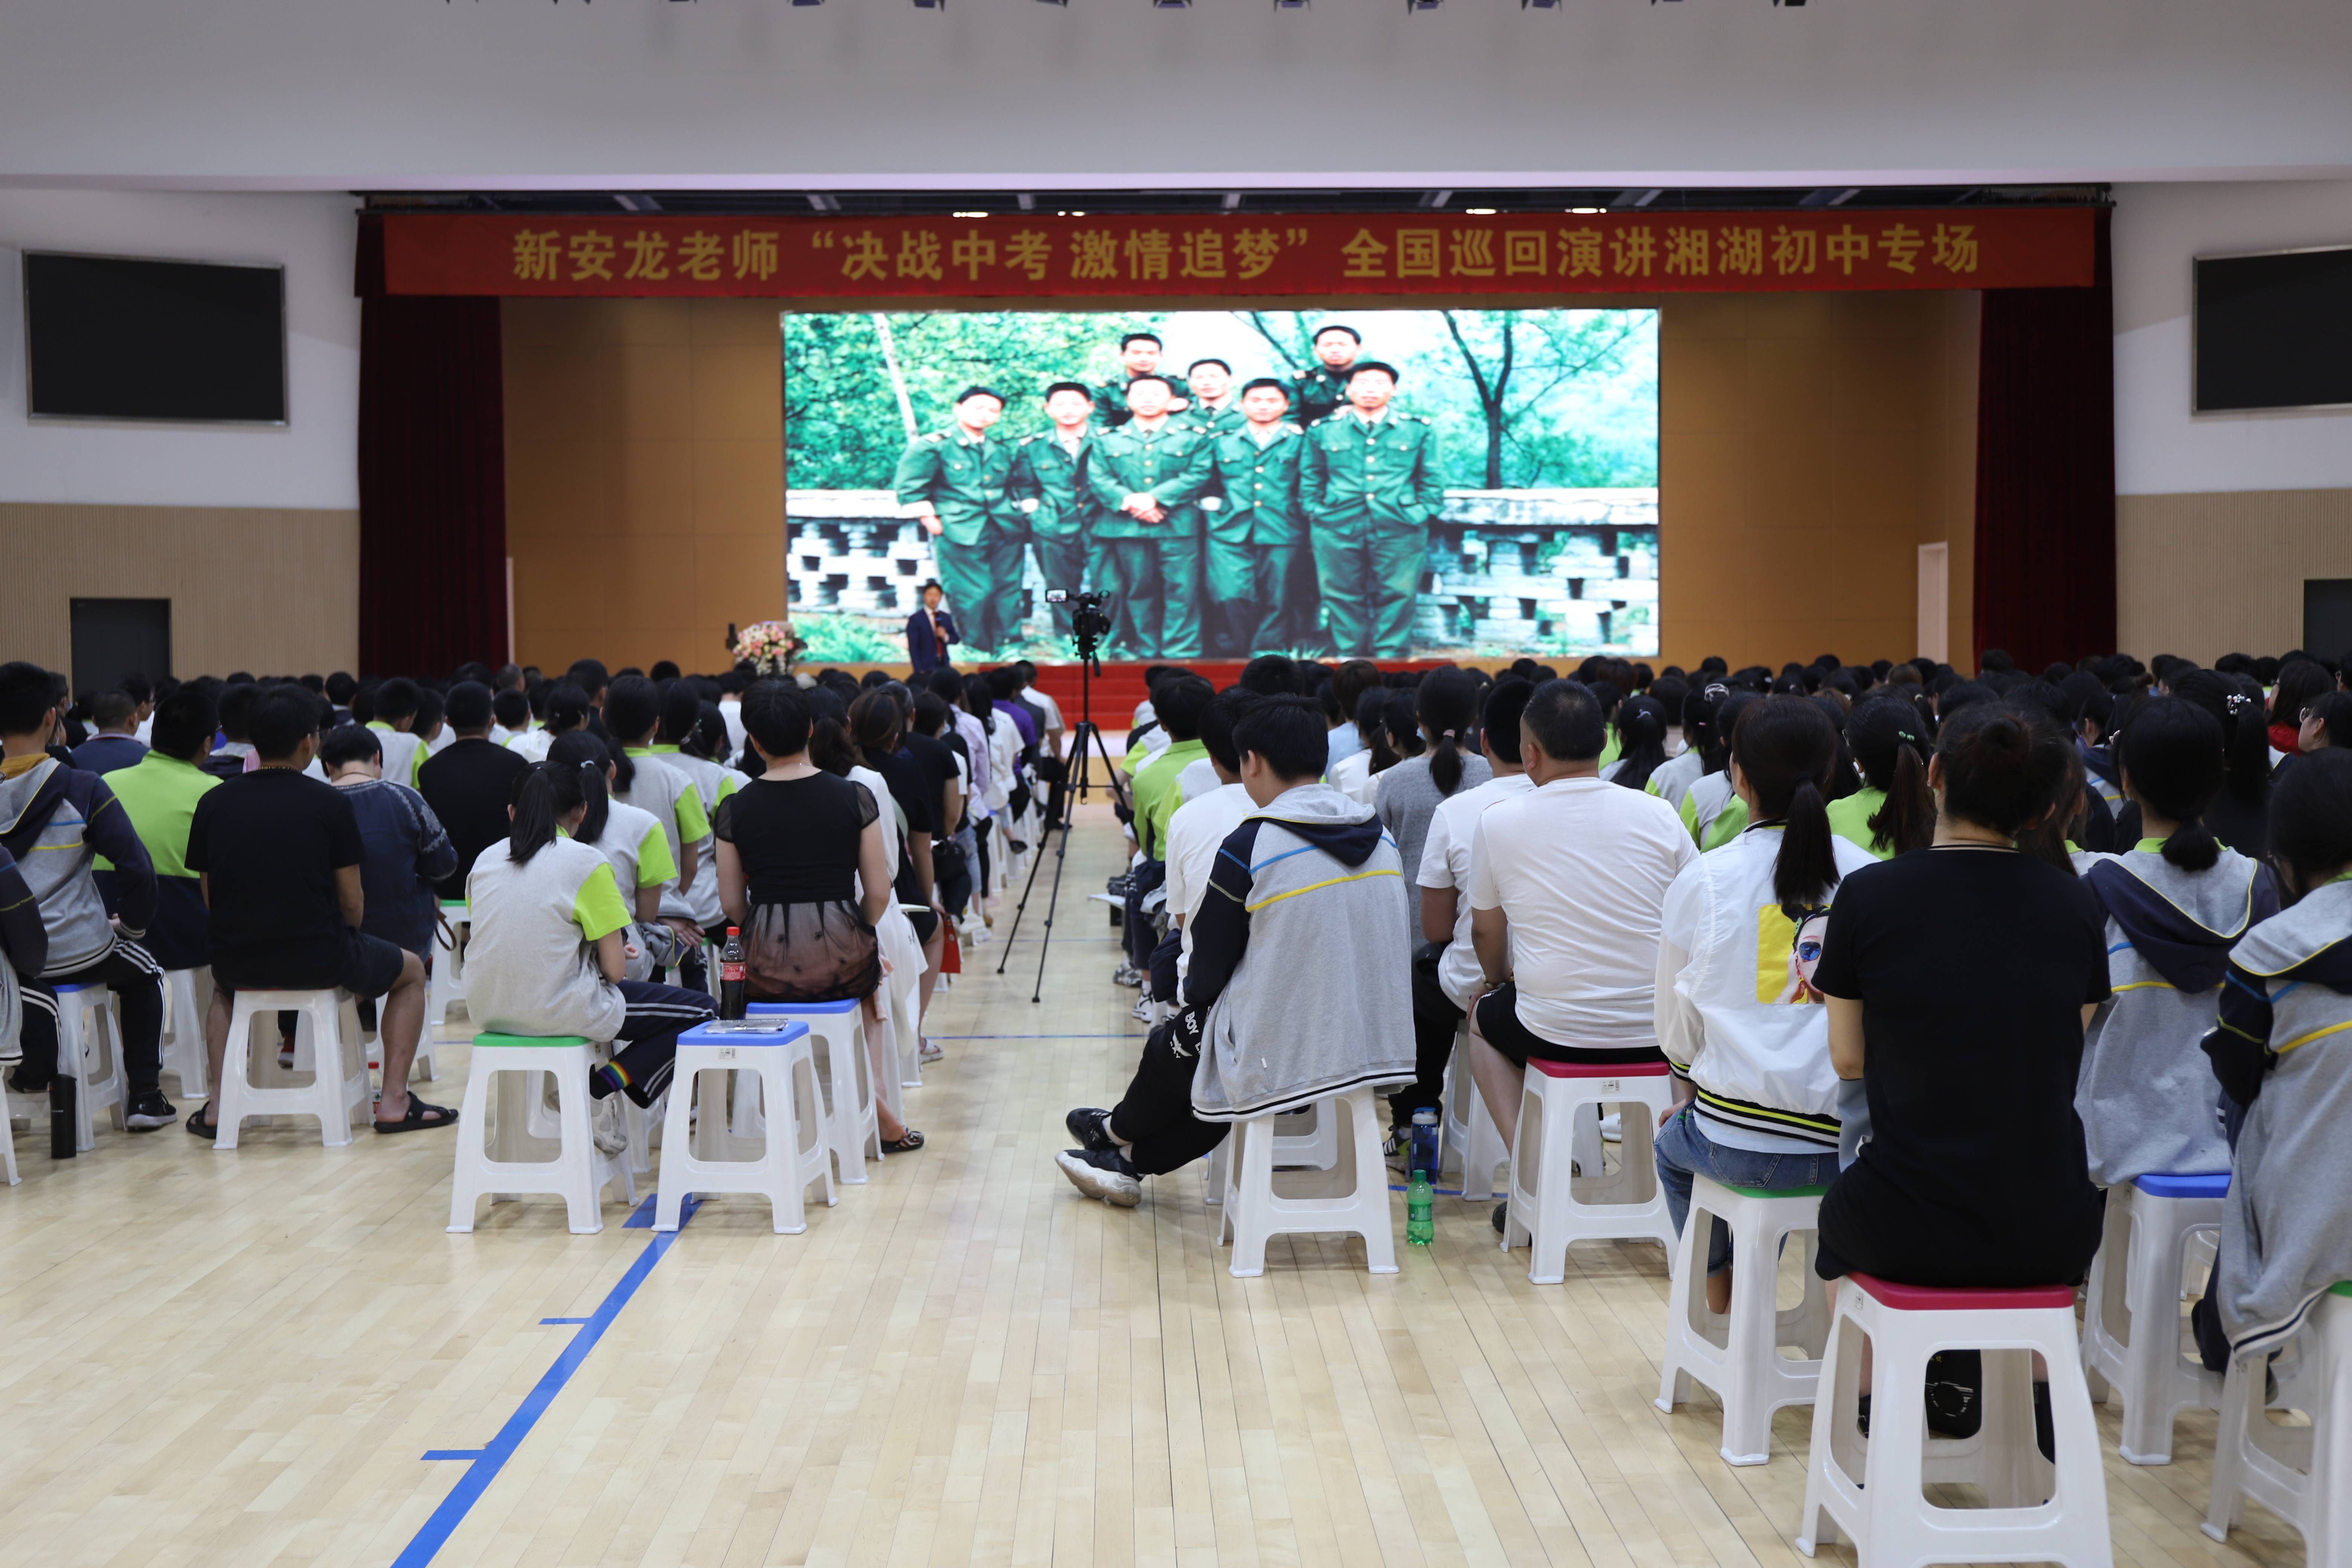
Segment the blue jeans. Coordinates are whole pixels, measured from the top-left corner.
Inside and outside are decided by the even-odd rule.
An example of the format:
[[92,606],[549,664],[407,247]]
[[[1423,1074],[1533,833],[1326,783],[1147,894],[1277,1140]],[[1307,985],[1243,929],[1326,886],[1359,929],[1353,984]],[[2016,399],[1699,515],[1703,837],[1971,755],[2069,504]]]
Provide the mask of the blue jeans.
[[[1712,1143],[1701,1128],[1696,1109],[1687,1105],[1660,1130],[1654,1146],[1654,1164],[1678,1237],[1688,1220],[1695,1175],[1703,1174],[1724,1186],[1779,1190],[1827,1184],[1839,1172],[1836,1152],[1825,1149],[1820,1154],[1769,1153]],[[1732,1262],[1731,1233],[1719,1218],[1713,1218],[1706,1271],[1711,1276],[1723,1272]]]

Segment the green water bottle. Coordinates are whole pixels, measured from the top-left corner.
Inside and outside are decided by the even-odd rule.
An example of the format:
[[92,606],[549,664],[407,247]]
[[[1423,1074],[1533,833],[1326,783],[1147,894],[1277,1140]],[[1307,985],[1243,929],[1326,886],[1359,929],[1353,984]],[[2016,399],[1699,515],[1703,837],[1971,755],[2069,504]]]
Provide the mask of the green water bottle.
[[1408,1212],[1407,1242],[1414,1246],[1431,1246],[1434,1238],[1433,1214],[1433,1194],[1431,1182],[1425,1170],[1415,1169],[1412,1173],[1408,1190]]

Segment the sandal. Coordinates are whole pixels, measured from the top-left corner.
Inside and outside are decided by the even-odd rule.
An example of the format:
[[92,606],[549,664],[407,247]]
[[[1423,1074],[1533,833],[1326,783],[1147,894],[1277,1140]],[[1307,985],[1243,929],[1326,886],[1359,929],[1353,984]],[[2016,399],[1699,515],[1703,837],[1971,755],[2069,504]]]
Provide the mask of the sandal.
[[453,1109],[428,1104],[412,1092],[405,1115],[397,1121],[373,1120],[373,1131],[380,1134],[393,1134],[413,1131],[454,1126],[458,1119],[458,1112]]
[[925,1138],[919,1131],[909,1128],[906,1130],[899,1139],[883,1142],[880,1147],[885,1154],[894,1154],[910,1152],[924,1147]]

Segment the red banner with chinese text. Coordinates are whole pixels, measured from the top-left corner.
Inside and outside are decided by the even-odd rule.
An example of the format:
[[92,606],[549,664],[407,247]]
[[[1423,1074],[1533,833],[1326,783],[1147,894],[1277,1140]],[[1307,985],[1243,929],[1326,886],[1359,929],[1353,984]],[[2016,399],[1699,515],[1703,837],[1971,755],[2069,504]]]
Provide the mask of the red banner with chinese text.
[[1094,217],[1018,215],[961,219],[639,216],[535,217],[503,215],[391,215],[384,219],[385,288],[391,294],[584,297],[691,296],[880,300],[1218,296],[1447,295],[2084,287],[2094,280],[2094,212],[2087,208],[1972,208],[1938,211],[1462,216],[1440,214]]

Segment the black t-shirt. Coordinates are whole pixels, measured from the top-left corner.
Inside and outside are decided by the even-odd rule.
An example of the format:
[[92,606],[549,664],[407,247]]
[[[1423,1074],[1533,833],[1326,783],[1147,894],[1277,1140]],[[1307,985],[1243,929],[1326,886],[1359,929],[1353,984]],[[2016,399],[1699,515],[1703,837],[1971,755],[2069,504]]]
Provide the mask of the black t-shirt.
[[924,770],[904,751],[897,753],[868,752],[866,763],[882,775],[905,815],[908,835],[934,833],[942,801],[940,790],[928,784]]
[[2083,1048],[2082,1007],[2110,996],[2103,913],[2089,888],[2064,870],[2012,850],[1953,847],[1912,853],[1853,873],[1840,885],[1813,983],[1826,994],[1863,1002],[1870,1140],[1822,1201],[1820,1235],[1823,1254],[1848,1268],[1920,1286],[2017,1287],[2079,1281],[2100,1241],[2101,1198],[2087,1178],[2084,1136],[2074,1102]]
[[193,815],[185,861],[190,870],[207,876],[214,966],[229,984],[310,988],[333,984],[351,937],[337,897],[335,871],[362,864],[362,843],[355,810],[341,791],[288,768],[266,767],[226,780],[201,797]]
[[945,837],[953,834],[961,824],[941,824],[940,820],[944,811],[947,785],[957,782],[961,776],[952,750],[937,737],[911,734],[907,735],[901,755],[908,757],[920,769],[931,806],[932,829],[935,837]]
[[517,779],[532,765],[522,754],[480,738],[458,740],[442,752],[425,761],[417,772],[417,787],[446,832],[457,855],[457,867],[452,876],[436,884],[436,894],[446,900],[466,898],[467,879],[478,854],[489,845],[506,840],[512,831],[508,811]]
[[864,784],[829,773],[821,773],[797,780],[751,782],[720,803],[713,827],[718,838],[734,845],[747,879],[749,900],[753,905],[851,901],[863,828],[877,819],[878,805]]

